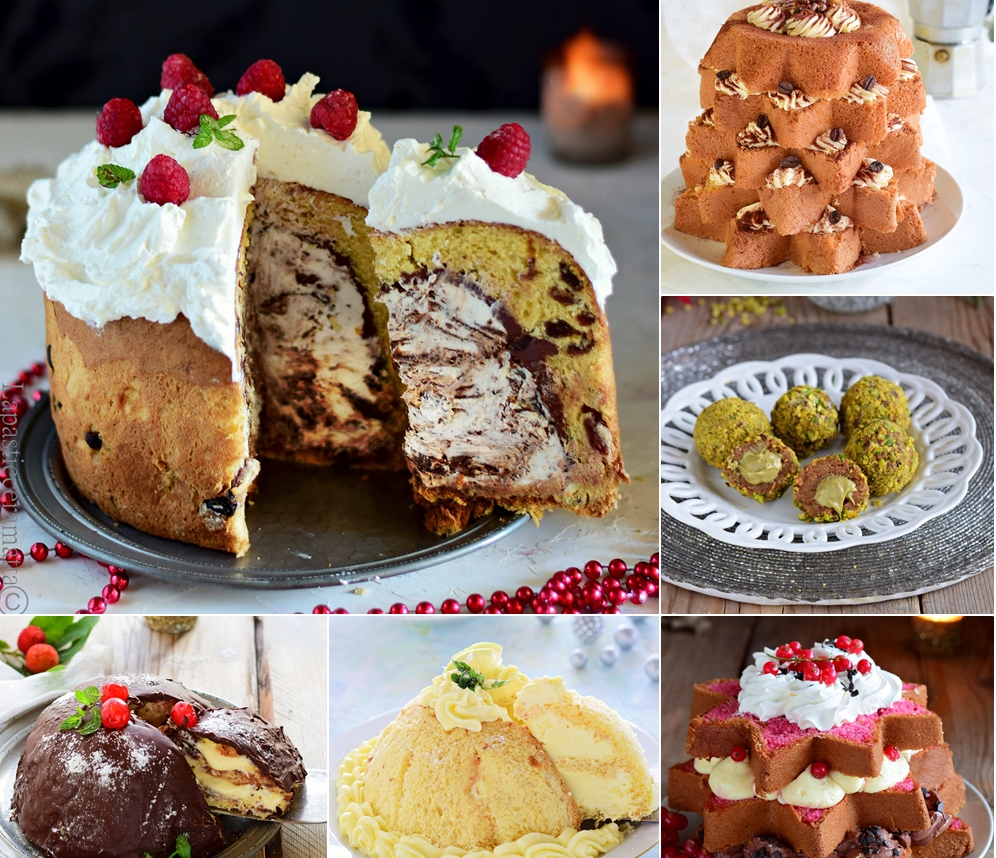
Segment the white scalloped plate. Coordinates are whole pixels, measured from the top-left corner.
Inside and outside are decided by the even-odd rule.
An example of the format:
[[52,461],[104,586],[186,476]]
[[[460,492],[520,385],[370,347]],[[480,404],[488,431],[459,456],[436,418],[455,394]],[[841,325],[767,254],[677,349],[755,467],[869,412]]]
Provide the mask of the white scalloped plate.
[[[799,552],[827,551],[894,539],[947,512],[964,498],[971,478],[981,464],[984,450],[975,436],[976,422],[969,410],[953,400],[935,382],[917,375],[901,373],[880,362],[862,358],[839,358],[798,353],[773,361],[747,362],[728,367],[709,380],[681,388],[664,406],[661,413],[661,507],[668,515],[731,545]],[[790,491],[777,500],[761,504],[744,497],[726,484],[720,471],[707,465],[695,449],[692,434],[697,415],[712,402],[731,395],[755,402],[768,415],[777,400],[788,388],[802,384],[823,388],[838,407],[844,391],[855,380],[866,375],[878,375],[900,384],[910,400],[911,430],[920,462],[913,479],[901,492],[870,501],[867,510],[847,522],[822,524],[800,521]],[[799,463],[843,450],[843,440],[841,436],[831,445]]]

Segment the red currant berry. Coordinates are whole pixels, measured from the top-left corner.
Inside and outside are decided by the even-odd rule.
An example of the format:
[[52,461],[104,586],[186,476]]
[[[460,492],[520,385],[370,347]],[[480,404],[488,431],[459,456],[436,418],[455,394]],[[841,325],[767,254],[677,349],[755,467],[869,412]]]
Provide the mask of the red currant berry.
[[103,726],[109,729],[123,729],[128,723],[130,719],[131,713],[129,706],[123,699],[113,697],[103,701],[101,707],[101,719]]
[[584,567],[584,575],[591,580],[597,580],[601,577],[603,570],[601,563],[594,560],[589,560]]
[[801,643],[798,641],[791,641],[787,645],[792,652],[796,653],[800,653],[801,649]]
[[368,609],[367,614],[370,615],[383,615],[384,613],[383,609],[377,608],[373,608],[369,610]]
[[110,578],[110,584],[117,588],[119,591],[123,591],[128,588],[130,581],[128,573],[124,570],[119,570],[118,572],[111,575]]
[[850,669],[851,669],[851,663],[845,656],[839,656],[834,658],[832,662],[833,666],[838,673],[843,673]]
[[17,568],[21,566],[24,560],[24,553],[20,549],[12,548],[7,551],[5,555],[5,559],[8,565],[12,568]]
[[864,647],[863,643],[860,639],[854,638],[856,639],[852,639],[847,648],[847,651],[852,654],[858,654],[862,652]]
[[872,665],[869,659],[860,659],[857,663],[856,667],[859,673],[865,675],[871,671]]
[[662,833],[662,840],[664,844],[662,851],[662,858],[677,858],[685,855],[682,851],[676,847],[679,840],[679,835],[677,831],[672,829],[664,829]]
[[813,658],[813,651],[807,648],[805,649],[800,649],[796,651],[798,658],[803,659],[809,659]]
[[60,541],[57,541],[55,547],[55,552],[58,557],[62,559],[67,559],[72,557],[75,551],[69,546]]
[[900,757],[900,753],[899,749],[894,746],[888,746],[884,749],[884,753],[887,758],[893,762],[898,761]]
[[773,661],[769,661],[764,664],[762,670],[764,674],[773,675],[777,675],[778,671],[778,665]]
[[682,845],[682,852],[690,858],[697,858],[701,853],[701,847],[697,840],[690,838]]
[[775,654],[778,659],[789,659],[793,657],[794,653],[788,645],[781,645],[776,649]]
[[116,698],[120,700],[127,700],[129,693],[127,686],[119,683],[106,683],[101,688],[101,702],[105,702],[112,698]]
[[314,607],[312,611],[313,614],[331,614],[332,610],[329,605],[325,604],[319,604]]
[[490,601],[490,604],[501,609],[506,607],[510,598],[507,593],[501,590],[499,590],[492,593]]
[[820,675],[820,682],[826,685],[830,685],[836,682],[837,678],[837,673],[831,664],[821,668]]
[[511,597],[505,605],[505,613],[512,615],[518,615],[523,613],[525,609],[523,602],[516,597]]
[[473,593],[466,599],[466,605],[469,611],[474,614],[481,613],[487,605],[483,595],[477,593]]
[[847,649],[851,642],[851,637],[844,635],[839,635],[835,640],[835,646],[840,649],[845,650]]
[[735,746],[730,753],[730,757],[736,762],[744,762],[747,758],[747,749],[742,746]]
[[400,615],[406,615],[410,612],[407,607],[404,603],[393,603],[389,609],[389,614]]
[[627,565],[624,561],[618,558],[616,558],[611,560],[608,566],[609,575],[615,579],[619,579],[623,578],[628,570]]
[[811,775],[816,779],[822,779],[826,777],[829,772],[829,768],[827,764],[822,762],[816,762],[811,765],[810,770]]
[[39,542],[32,545],[30,549],[30,554],[35,561],[40,562],[46,560],[49,554],[49,548],[43,543]]
[[120,600],[121,594],[119,589],[110,584],[106,584],[102,589],[102,598],[109,604],[115,604]]
[[416,609],[416,614],[421,614],[425,615],[430,614],[435,614],[435,607],[430,601],[422,601],[417,604]]
[[817,666],[811,662],[806,662],[803,668],[803,680],[815,682],[820,680],[821,672]]
[[521,586],[516,590],[515,597],[524,604],[528,604],[532,599],[535,594],[532,588],[528,586]]
[[675,828],[680,831],[685,829],[688,825],[688,819],[684,814],[678,813],[671,813],[671,817]]
[[197,714],[193,707],[190,703],[183,701],[178,701],[172,708],[170,717],[174,724],[182,728],[187,728],[195,726],[197,722]]
[[448,598],[441,603],[441,612],[444,614],[459,614],[461,609],[460,603],[456,599]]

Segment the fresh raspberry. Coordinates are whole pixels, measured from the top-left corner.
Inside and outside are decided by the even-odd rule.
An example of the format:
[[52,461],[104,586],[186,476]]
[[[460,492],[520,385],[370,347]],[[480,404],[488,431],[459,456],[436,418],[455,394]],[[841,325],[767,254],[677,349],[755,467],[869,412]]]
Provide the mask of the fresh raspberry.
[[341,141],[350,138],[357,124],[358,106],[355,96],[350,92],[339,89],[329,93],[312,108],[310,119],[311,126],[315,128],[322,128],[334,138]]
[[122,729],[127,725],[130,719],[131,713],[129,706],[123,699],[112,697],[102,702],[101,709],[101,720],[104,727],[117,730]]
[[125,145],[143,128],[143,122],[140,110],[135,103],[126,98],[114,98],[107,102],[103,107],[96,121],[96,135],[98,142],[105,146],[118,147]]
[[187,55],[180,53],[170,55],[162,65],[161,88],[174,90],[185,84],[192,84],[199,87],[211,98],[214,94],[214,89],[206,75],[197,67]]
[[139,189],[146,201],[163,205],[167,203],[182,204],[189,196],[189,178],[187,172],[177,161],[165,154],[159,154],[152,158],[141,175],[139,182]]
[[117,683],[105,683],[101,689],[101,701],[105,702],[110,699],[115,698],[125,700],[129,697],[128,689],[125,685]]
[[483,159],[494,172],[513,178],[522,173],[530,157],[531,143],[528,133],[517,123],[507,123],[485,137],[476,149],[477,155]]
[[180,727],[192,727],[196,725],[197,721],[197,715],[192,705],[188,702],[180,701],[175,704],[172,708],[170,717],[174,724]]
[[199,118],[201,114],[207,114],[215,119],[219,118],[218,114],[206,93],[200,88],[193,84],[184,84],[173,91],[163,114],[164,121],[176,130],[185,133],[195,133],[199,128]]
[[275,102],[281,101],[285,94],[285,79],[281,68],[275,61],[268,59],[261,59],[252,64],[241,77],[236,87],[236,94],[240,96],[247,95],[251,92],[258,92],[268,97]]
[[28,625],[19,634],[17,642],[18,648],[21,652],[26,654],[29,649],[36,644],[47,642],[45,633],[40,627],[33,625]]
[[44,672],[59,664],[59,657],[58,653],[54,647],[45,643],[39,643],[32,646],[27,652],[25,658],[26,668],[33,674]]

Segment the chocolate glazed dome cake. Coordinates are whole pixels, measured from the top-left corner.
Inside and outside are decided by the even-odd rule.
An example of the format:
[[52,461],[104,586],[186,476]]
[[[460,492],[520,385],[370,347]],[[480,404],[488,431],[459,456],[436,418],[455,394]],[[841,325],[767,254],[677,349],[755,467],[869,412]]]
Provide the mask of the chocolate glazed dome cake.
[[396,143],[388,169],[371,188],[369,221],[396,370],[403,384],[409,424],[403,443],[417,502],[427,508],[426,523],[436,533],[454,533],[495,504],[539,517],[546,508],[561,507],[583,515],[602,516],[615,506],[619,482],[628,481],[622,462],[608,326],[603,307],[616,266],[604,243],[600,223],[561,194],[525,173],[501,175],[471,148],[458,148],[428,165],[433,149],[410,138]]

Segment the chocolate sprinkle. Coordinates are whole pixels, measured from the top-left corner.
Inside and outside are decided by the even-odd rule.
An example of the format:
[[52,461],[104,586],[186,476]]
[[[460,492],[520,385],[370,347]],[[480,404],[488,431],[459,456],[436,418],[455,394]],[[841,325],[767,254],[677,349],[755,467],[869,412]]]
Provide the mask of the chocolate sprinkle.
[[780,165],[783,168],[794,168],[800,166],[800,160],[797,156],[791,155],[786,157],[781,160]]
[[102,447],[102,439],[99,433],[93,430],[85,432],[85,441],[90,448],[95,451],[99,451]]
[[723,81],[727,80],[731,76],[732,72],[729,70],[725,69],[716,73],[717,80]]
[[759,114],[757,118],[756,123],[759,128],[763,129],[769,127],[770,121],[766,114]]
[[777,89],[780,93],[787,95],[791,95],[795,88],[793,83],[788,81],[782,80],[784,81],[779,82]]
[[876,85],[877,81],[875,77],[871,75],[867,75],[861,82],[861,87],[867,91],[872,91]]
[[844,136],[844,131],[841,127],[837,127],[832,129],[830,133],[830,139],[835,142],[839,142]]
[[884,169],[884,165],[880,161],[874,160],[869,165],[869,171],[873,173],[879,173]]
[[51,346],[50,343],[47,347],[47,362],[50,370],[54,370],[54,366],[52,362],[52,357]]

